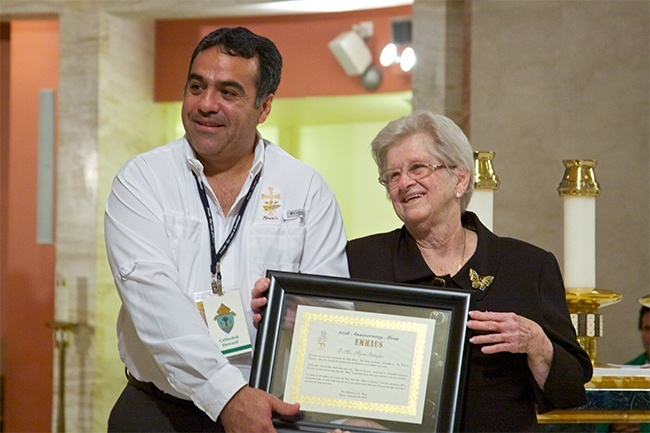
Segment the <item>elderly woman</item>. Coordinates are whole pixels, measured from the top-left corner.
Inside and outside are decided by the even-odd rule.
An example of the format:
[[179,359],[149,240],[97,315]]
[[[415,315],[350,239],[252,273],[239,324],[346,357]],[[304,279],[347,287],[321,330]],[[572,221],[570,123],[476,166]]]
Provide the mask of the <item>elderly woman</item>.
[[473,213],[466,211],[473,189],[473,154],[471,146],[461,129],[447,117],[423,111],[390,122],[371,143],[373,157],[380,171],[379,181],[385,188],[397,215],[405,224],[399,229],[350,241],[347,250],[351,278],[467,289],[474,291],[468,323],[470,348],[465,404],[461,416],[461,431],[533,431],[537,429],[536,414],[556,408],[568,408],[586,403],[584,385],[590,379],[593,371],[590,359],[577,342],[566,304],[562,277],[554,254],[519,240],[497,236],[485,227]]

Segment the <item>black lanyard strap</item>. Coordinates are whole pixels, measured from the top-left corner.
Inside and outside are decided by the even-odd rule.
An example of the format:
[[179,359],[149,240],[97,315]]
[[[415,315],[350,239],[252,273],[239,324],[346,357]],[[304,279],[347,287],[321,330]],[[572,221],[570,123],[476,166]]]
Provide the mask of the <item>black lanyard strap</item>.
[[211,264],[210,269],[212,276],[212,289],[213,293],[223,295],[222,282],[222,278],[220,268],[220,262],[233,240],[237,232],[246,208],[252,196],[254,190],[259,180],[261,171],[256,174],[240,208],[236,216],[231,230],[218,252],[216,250],[214,227],[214,223],[209,204],[207,195],[203,184],[196,175],[193,173],[204,209],[209,229],[211,252]]

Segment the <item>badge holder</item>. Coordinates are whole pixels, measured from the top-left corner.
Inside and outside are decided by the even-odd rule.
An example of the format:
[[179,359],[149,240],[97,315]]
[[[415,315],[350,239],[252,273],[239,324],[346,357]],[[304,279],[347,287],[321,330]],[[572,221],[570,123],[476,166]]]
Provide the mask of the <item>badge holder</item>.
[[208,327],[210,335],[217,344],[223,355],[230,357],[252,352],[252,346],[239,291],[236,287],[224,294],[220,269],[220,261],[226,252],[237,232],[245,210],[262,173],[258,172],[254,178],[234,221],[232,229],[217,253],[214,235],[214,225],[207,195],[203,184],[193,172],[204,209],[210,233],[211,264],[210,269],[212,276],[211,291],[195,293],[194,298],[198,309]]
[[237,289],[224,292],[220,280],[214,280],[211,291],[198,292],[193,295],[198,310],[207,325],[211,337],[217,344],[223,355],[230,357],[252,352],[252,347],[245,316],[239,292]]

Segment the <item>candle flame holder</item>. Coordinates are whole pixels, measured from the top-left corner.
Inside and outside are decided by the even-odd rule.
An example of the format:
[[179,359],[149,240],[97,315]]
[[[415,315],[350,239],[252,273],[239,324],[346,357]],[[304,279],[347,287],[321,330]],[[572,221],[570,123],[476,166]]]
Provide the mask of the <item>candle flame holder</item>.
[[595,175],[594,168],[597,163],[597,160],[562,160],[565,167],[565,172],[562,180],[558,187],[558,192],[560,196],[588,196],[597,197],[601,191],[600,186],[596,180]]
[[474,189],[488,189],[495,190],[499,188],[500,183],[499,179],[494,170],[492,161],[495,155],[495,152],[489,151],[474,151]]

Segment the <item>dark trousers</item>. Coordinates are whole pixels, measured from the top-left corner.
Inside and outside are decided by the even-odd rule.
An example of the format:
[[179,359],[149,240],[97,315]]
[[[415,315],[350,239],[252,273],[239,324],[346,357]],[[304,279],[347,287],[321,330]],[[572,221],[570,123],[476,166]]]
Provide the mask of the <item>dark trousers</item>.
[[139,382],[130,377],[129,382],[115,404],[110,414],[108,422],[108,432],[225,432],[224,428],[219,421],[215,422],[210,419],[207,414],[198,408],[190,401],[179,399],[164,393],[149,383]]

